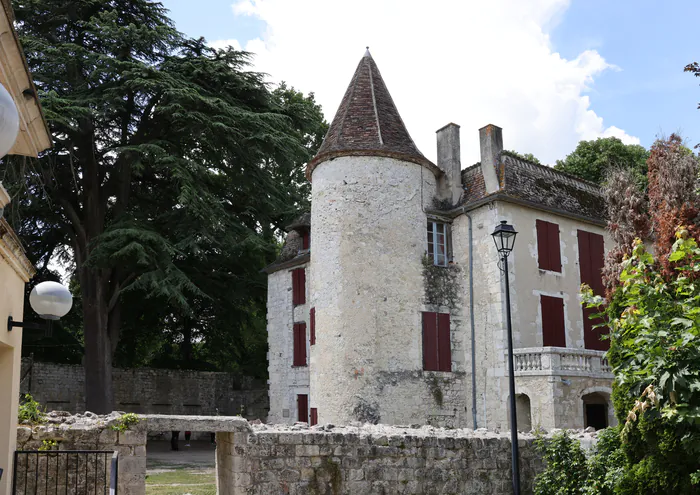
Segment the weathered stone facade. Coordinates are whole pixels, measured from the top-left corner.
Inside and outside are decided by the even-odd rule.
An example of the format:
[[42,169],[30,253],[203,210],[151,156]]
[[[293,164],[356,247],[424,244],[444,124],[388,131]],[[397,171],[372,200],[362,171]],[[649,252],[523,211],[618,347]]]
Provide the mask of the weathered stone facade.
[[[304,322],[309,329],[309,308],[307,296],[307,304],[294,306],[292,298],[292,277],[288,268],[270,274],[268,281],[268,301],[267,323],[269,348],[268,357],[270,410],[266,421],[277,424],[293,424],[299,417],[297,406],[297,396],[301,394],[309,396],[309,366],[293,366],[293,335],[292,330],[294,323]],[[307,269],[308,263],[294,265],[293,269]],[[308,357],[310,344],[307,338],[305,345]]]
[[[183,414],[224,415],[242,414],[245,418],[265,420],[269,406],[268,395],[264,382],[232,373],[173,370],[144,368],[132,369],[122,369],[114,368],[113,375],[115,406],[121,411],[145,414]],[[51,363],[33,362],[29,359],[22,359],[22,370],[21,393],[31,393],[36,400],[48,408],[76,413],[85,411],[85,399],[84,368],[79,365],[64,365]]]
[[[581,235],[594,237],[601,247],[599,259],[610,242],[606,233],[604,200],[598,186],[504,152],[502,130],[490,124],[479,131],[481,162],[462,171],[460,159],[459,125],[449,124],[438,131],[438,164],[429,163],[412,142],[368,53],[358,67],[319,154],[310,163],[306,173],[312,183],[310,252],[289,260],[288,253],[269,267],[268,328],[270,347],[270,388],[272,422],[293,422],[295,415],[282,416],[298,388],[298,371],[290,367],[293,321],[307,321],[309,310],[315,311],[315,344],[310,346],[309,368],[303,370],[303,381],[308,377],[311,418],[321,423],[346,424],[352,421],[391,424],[424,424],[509,429],[509,406],[505,278],[491,234],[500,221],[508,221],[519,233],[508,264],[509,271],[519,429],[600,426],[615,422],[609,395],[613,375],[603,353],[584,338],[584,317],[579,295],[584,270],[579,245]],[[426,348],[427,327],[422,323],[425,314],[449,316],[449,365],[436,372],[424,359],[436,350]],[[426,227],[429,221],[444,224],[449,237],[450,263],[427,259],[430,247]],[[309,294],[299,316],[288,298],[293,284],[288,270],[304,267]],[[541,249],[556,251],[559,269],[540,269]],[[292,225],[283,253],[294,247],[301,231]],[[552,231],[543,243],[537,222],[551,224]],[[559,317],[541,309],[554,298]],[[544,335],[556,331],[558,343],[544,342]],[[593,268],[586,269],[588,279],[595,276]],[[592,267],[591,254],[586,254],[586,263]]]

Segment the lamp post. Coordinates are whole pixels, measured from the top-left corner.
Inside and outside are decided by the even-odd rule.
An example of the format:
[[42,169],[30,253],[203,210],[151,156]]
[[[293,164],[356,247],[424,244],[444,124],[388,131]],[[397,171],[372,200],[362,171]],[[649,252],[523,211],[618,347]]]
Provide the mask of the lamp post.
[[[32,309],[42,318],[46,320],[57,320],[66,315],[70,310],[72,306],[72,295],[67,287],[59,283],[51,281],[47,281],[38,284],[32,289],[29,299]],[[7,330],[11,332],[14,327],[23,328],[43,328],[40,326],[32,325],[27,323],[14,321],[11,315],[8,317]]]
[[510,295],[508,262],[508,257],[513,248],[517,233],[512,225],[510,225],[504,220],[497,226],[492,234],[500,259],[499,267],[505,276],[506,315],[507,323],[508,358],[510,374],[509,381],[510,420],[512,455],[512,476],[513,494],[520,495],[519,455],[516,412],[514,366]]

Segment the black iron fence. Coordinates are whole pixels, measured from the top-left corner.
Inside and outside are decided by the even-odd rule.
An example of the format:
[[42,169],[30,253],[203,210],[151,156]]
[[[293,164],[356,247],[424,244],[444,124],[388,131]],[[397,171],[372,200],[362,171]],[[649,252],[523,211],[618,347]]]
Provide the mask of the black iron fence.
[[12,495],[117,495],[118,473],[118,453],[114,451],[93,451],[81,450],[79,451],[16,451],[14,458],[14,468],[12,486]]

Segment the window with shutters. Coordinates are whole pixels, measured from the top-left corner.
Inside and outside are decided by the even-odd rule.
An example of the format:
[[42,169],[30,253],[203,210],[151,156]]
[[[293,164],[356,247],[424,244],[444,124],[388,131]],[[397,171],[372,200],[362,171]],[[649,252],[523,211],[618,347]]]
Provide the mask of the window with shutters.
[[297,421],[302,422],[308,423],[309,419],[308,402],[308,394],[297,394],[297,405],[298,417]]
[[300,323],[294,323],[293,328],[293,366],[307,366],[306,339],[306,325],[305,321]]
[[310,310],[309,321],[309,326],[310,326],[309,330],[310,334],[309,337],[310,345],[314,345],[315,343],[316,338],[315,329],[315,308],[311,308]]
[[452,259],[451,247],[450,230],[449,224],[428,220],[427,225],[427,254],[429,259],[437,266],[447,266]]
[[310,249],[310,231],[306,230],[302,233],[302,250],[306,250]]
[[541,295],[542,335],[543,333],[543,346],[566,347],[564,306],[563,298]]
[[562,272],[559,233],[559,225],[557,224],[541,220],[536,220],[538,259],[539,269],[557,272]]
[[314,425],[318,424],[318,417],[317,408],[311,408],[310,411],[310,426],[314,426]]
[[[602,274],[604,263],[604,239],[602,235],[580,230],[578,232],[579,264],[581,283],[590,286],[594,294],[603,296],[605,291],[603,283]],[[599,319],[591,319],[590,316],[596,313],[595,309],[583,307],[584,331],[584,341],[586,349],[609,350],[609,339],[601,339],[601,335],[607,335],[609,331],[607,327],[593,328],[598,324],[604,322]]]
[[300,268],[291,271],[292,277],[292,281],[293,303],[295,306],[305,304],[306,289],[305,282],[305,268]]
[[428,371],[438,371],[451,372],[451,349],[450,326],[450,315],[441,313],[429,312],[422,312],[423,352],[423,370]]

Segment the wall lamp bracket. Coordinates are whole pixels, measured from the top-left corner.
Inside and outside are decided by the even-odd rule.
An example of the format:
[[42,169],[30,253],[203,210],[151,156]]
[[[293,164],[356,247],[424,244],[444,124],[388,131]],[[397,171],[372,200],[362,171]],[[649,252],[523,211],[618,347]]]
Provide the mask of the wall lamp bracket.
[[14,321],[13,317],[9,315],[7,322],[7,328],[8,332],[15,328],[31,329],[40,330],[47,330],[50,324],[49,325],[45,325],[33,323],[29,323]]

